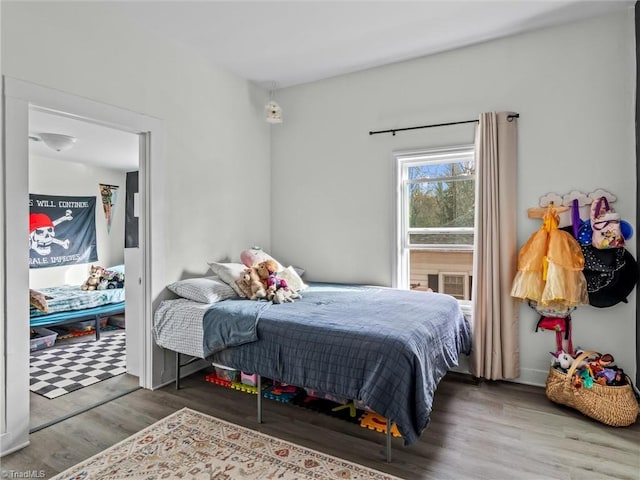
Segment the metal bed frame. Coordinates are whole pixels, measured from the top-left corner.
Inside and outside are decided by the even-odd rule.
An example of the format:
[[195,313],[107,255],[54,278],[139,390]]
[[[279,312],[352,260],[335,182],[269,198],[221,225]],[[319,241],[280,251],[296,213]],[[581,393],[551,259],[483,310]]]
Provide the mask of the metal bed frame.
[[[181,363],[181,353],[175,350],[176,358],[176,373],[175,386],[176,390],[180,390],[181,368],[203,359],[198,357],[192,357],[184,364]],[[391,457],[392,421],[388,417],[386,420],[386,436],[385,455],[387,463],[391,463]],[[263,397],[260,393],[262,389],[261,387],[262,381],[261,375],[257,374],[257,408],[257,423],[262,424],[263,413],[262,402]]]
[[79,310],[59,312],[30,318],[30,328],[52,326],[74,323],[81,321],[93,320],[94,322],[96,341],[100,339],[100,323],[102,318],[117,314],[121,314],[125,312],[125,302],[120,302]]

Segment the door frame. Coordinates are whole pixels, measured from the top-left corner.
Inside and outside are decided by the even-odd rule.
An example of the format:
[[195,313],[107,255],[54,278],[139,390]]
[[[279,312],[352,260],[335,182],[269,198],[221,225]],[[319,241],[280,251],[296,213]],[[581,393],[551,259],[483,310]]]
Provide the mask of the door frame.
[[0,178],[0,193],[4,206],[0,212],[0,219],[4,225],[4,238],[0,240],[2,276],[0,280],[0,306],[4,305],[0,327],[0,338],[4,338],[4,376],[0,374],[4,384],[4,394],[0,399],[1,410],[0,455],[4,455],[29,445],[29,307],[25,300],[29,285],[28,259],[29,253],[25,233],[28,229],[28,128],[29,108],[34,107],[55,113],[137,134],[140,139],[140,216],[139,220],[140,246],[142,250],[142,278],[130,280],[141,282],[143,295],[142,319],[136,322],[140,365],[139,379],[141,388],[153,388],[154,345],[152,334],[152,299],[157,298],[163,287],[162,262],[153,259],[162,259],[164,231],[163,217],[152,213],[164,211],[161,192],[164,182],[163,120],[53,89],[5,76],[3,82],[4,120],[4,147],[3,152],[4,176]]

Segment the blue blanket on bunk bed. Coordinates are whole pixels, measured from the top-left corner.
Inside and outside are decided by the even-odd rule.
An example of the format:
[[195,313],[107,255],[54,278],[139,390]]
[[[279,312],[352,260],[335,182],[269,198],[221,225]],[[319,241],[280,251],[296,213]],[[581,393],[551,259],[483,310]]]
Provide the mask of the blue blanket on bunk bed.
[[205,350],[207,356],[224,347],[210,357],[211,361],[294,385],[302,386],[333,394],[339,397],[359,400],[383,416],[393,419],[407,444],[414,443],[428,423],[437,384],[450,368],[457,365],[459,353],[468,353],[470,346],[470,329],[454,297],[432,293],[373,287],[331,284],[314,284],[303,292],[303,298],[292,303],[273,305],[266,302],[232,301],[228,300],[212,305],[203,318]]
[[37,290],[46,296],[49,313],[45,313],[33,307],[30,307],[30,317],[33,318],[59,312],[88,309],[114,303],[120,303],[125,301],[125,288],[118,288],[101,290],[83,291],[80,285],[63,285],[53,287],[41,288]]

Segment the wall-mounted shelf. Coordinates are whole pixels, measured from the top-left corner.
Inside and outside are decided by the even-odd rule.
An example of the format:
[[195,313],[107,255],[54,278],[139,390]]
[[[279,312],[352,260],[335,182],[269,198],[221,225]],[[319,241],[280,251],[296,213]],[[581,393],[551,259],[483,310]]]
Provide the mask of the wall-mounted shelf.
[[[574,199],[577,199],[580,207],[580,218],[587,219],[590,217],[590,211],[592,202],[603,196],[606,197],[609,203],[613,203],[618,199],[615,195],[608,191],[603,189],[597,189],[592,192],[588,193],[576,190],[573,190],[565,194],[560,194],[552,192],[546,194],[540,197],[538,207],[528,209],[529,218],[541,218],[541,216],[537,216],[535,212],[544,211],[552,202],[556,207],[560,218],[559,227],[571,225],[571,209]],[[530,210],[533,214],[529,214]]]

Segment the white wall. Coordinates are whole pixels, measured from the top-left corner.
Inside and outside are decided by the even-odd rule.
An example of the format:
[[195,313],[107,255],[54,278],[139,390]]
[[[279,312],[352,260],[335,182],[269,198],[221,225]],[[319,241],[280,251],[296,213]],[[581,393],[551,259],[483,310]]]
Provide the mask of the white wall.
[[188,273],[205,273],[208,268],[206,261],[238,256],[241,250],[255,243],[269,249],[270,227],[268,195],[261,194],[261,214],[256,214],[255,200],[246,192],[264,192],[270,177],[270,129],[261,116],[269,94],[240,77],[210,65],[195,53],[172,44],[170,40],[136,29],[123,17],[116,17],[94,2],[2,2],[2,70],[6,75],[155,117],[164,120],[166,171],[164,221],[169,226],[164,237],[165,252],[153,261],[163,262],[166,284]]
[[[140,30],[123,17],[116,17],[95,2],[2,2],[2,73],[8,76],[161,120],[163,146],[159,150],[166,168],[159,173],[153,163],[148,166],[151,178],[162,178],[161,185],[153,184],[154,199],[163,191],[162,203],[156,202],[151,221],[154,236],[146,240],[153,243],[153,262],[144,269],[152,275],[152,299],[155,305],[168,293],[161,287],[186,275],[205,274],[208,270],[207,261],[238,257],[241,250],[256,244],[270,248],[270,208],[268,191],[270,178],[270,127],[263,119],[263,107],[269,96],[266,91],[235,75],[211,65],[196,53],[172,43],[172,39]],[[174,377],[174,357],[155,355],[148,382],[157,385]],[[261,192],[260,211],[256,212],[255,197],[246,192]],[[22,322],[26,319],[15,318],[6,321]],[[11,158],[4,158],[5,164],[11,164]],[[159,224],[166,227],[159,235]]]
[[[479,118],[480,111],[519,111],[518,190],[518,245],[522,245],[541,224],[526,217],[526,208],[537,205],[539,197],[548,192],[565,193],[577,189],[589,192],[602,187],[618,195],[616,208],[628,222],[635,219],[636,185],[634,113],[635,89],[634,18],[632,9],[622,13],[494,41],[458,50],[278,91],[277,98],[284,110],[285,122],[274,130],[272,142],[272,204],[279,209],[272,216],[272,253],[282,261],[306,268],[308,280],[330,280],[390,285],[392,276],[394,206],[391,151],[474,142],[474,127],[468,125],[419,130],[391,135],[369,136],[368,131]],[[606,309],[580,307],[574,315],[574,344],[613,354],[621,368],[635,376],[635,291],[627,303]],[[555,350],[554,336],[550,332],[532,333],[537,319],[532,309],[523,306],[520,311],[521,382],[543,384],[548,368],[551,350]]]
[[[43,157],[31,156],[29,166],[29,193],[48,195],[92,196],[96,197],[95,219],[98,260],[92,263],[106,267],[124,263],[125,190],[125,172],[112,169],[94,167],[72,162]],[[35,289],[66,284],[78,285],[85,281],[89,273],[90,263],[81,265],[63,266],[47,268],[29,269],[30,287]],[[100,183],[119,186],[118,195],[115,205],[112,209],[112,220],[110,233],[107,229],[107,224],[103,209],[99,188]]]

